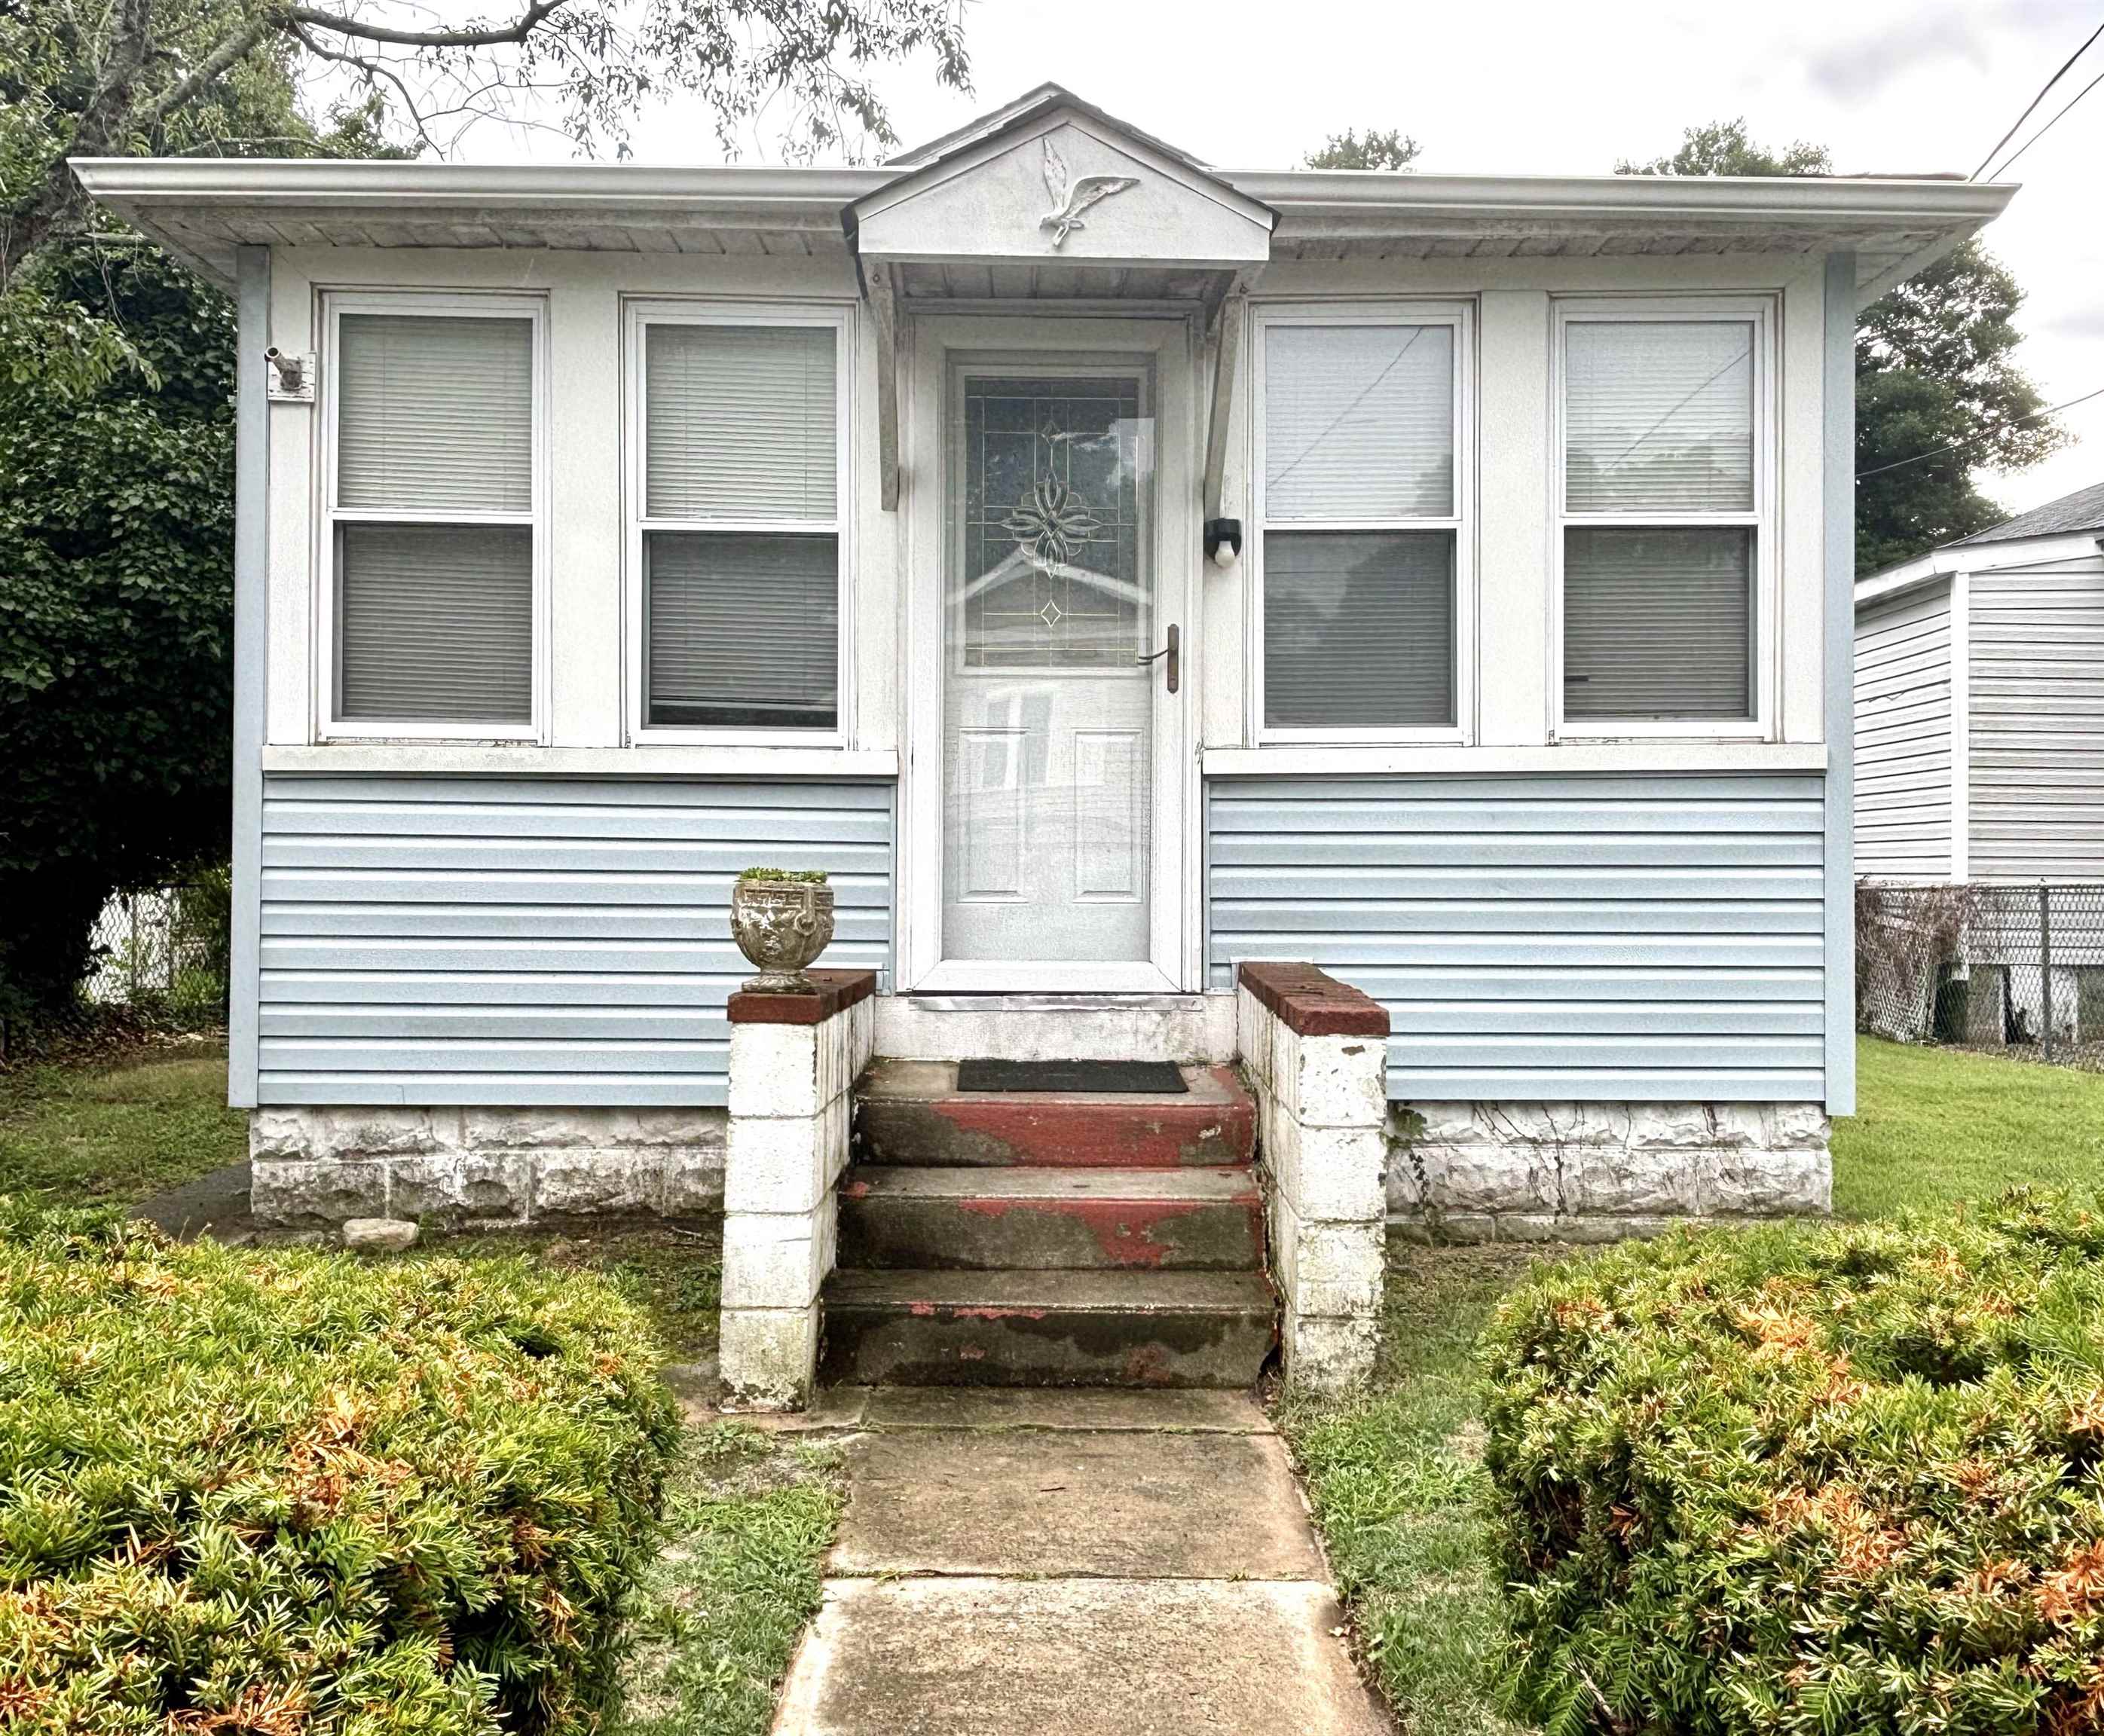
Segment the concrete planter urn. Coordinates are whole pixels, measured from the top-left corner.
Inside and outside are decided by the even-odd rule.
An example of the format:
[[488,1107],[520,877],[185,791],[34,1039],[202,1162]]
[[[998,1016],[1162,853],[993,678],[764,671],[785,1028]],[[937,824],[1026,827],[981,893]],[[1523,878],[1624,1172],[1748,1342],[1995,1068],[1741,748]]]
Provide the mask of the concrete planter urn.
[[815,986],[804,973],[831,941],[835,929],[835,897],[820,875],[796,878],[748,871],[734,884],[731,908],[731,929],[741,952],[760,973],[743,984],[745,990],[758,992],[815,992]]

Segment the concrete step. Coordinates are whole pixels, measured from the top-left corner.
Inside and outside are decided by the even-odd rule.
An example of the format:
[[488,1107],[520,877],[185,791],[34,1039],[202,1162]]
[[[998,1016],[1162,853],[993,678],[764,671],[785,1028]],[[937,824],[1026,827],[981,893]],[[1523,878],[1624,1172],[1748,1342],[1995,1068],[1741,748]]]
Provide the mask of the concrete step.
[[1275,1297],[1263,1274],[1175,1271],[895,1271],[840,1269],[825,1284],[822,1378],[831,1382],[937,1386],[1243,1387],[1254,1383],[1275,1341]]
[[953,1168],[1019,1165],[1154,1170],[1249,1164],[1255,1143],[1255,1106],[1233,1066],[1185,1066],[1182,1070],[1188,1089],[1181,1094],[960,1093],[956,1088],[956,1062],[877,1059],[856,1088],[857,1155],[866,1164]]
[[1164,1170],[1046,1168],[958,1168],[855,1166],[844,1178],[840,1192],[839,1263],[849,1267],[995,1270],[1127,1269],[1253,1271],[1262,1266],[1263,1204],[1253,1168]]

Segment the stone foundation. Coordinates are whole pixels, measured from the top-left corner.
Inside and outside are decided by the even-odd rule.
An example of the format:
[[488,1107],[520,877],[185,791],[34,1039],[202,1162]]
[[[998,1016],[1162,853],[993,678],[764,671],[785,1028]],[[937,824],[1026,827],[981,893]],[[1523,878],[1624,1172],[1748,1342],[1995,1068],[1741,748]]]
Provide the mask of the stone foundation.
[[603,1214],[682,1215],[718,1209],[723,1198],[727,1111],[720,1108],[535,1108],[307,1106],[261,1108],[251,1112],[252,1211],[261,1225],[285,1227],[328,1227],[358,1217],[390,1217],[461,1225],[515,1225],[542,1218]]
[[1608,1240],[1653,1233],[1678,1220],[1739,1220],[1825,1214],[1830,1209],[1830,1122],[1817,1104],[1687,1104],[1585,1102],[1391,1105],[1386,1184],[1389,1221],[1444,1240]]

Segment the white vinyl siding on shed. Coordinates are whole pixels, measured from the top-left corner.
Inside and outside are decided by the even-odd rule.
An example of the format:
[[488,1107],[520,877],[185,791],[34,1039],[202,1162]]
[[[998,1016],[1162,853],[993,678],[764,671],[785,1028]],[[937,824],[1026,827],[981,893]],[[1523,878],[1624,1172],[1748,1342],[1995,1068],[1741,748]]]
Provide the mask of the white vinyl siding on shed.
[[2104,880],[2104,559],[1972,574],[1969,622],[1971,874],[1975,879]]
[[259,1100],[265,1104],[721,1105],[725,1100],[728,995],[751,972],[729,937],[728,899],[736,874],[754,865],[827,870],[837,901],[836,932],[827,965],[889,968],[892,901],[892,787],[879,783],[273,775],[265,782],[261,889]]
[[1401,1102],[1593,1100],[1814,1102],[1825,1096],[1822,780],[1815,776],[1605,776],[1219,780],[1208,786],[1208,959],[1212,986],[1228,987],[1241,959],[1308,959],[1381,1000],[1392,1017],[1389,1093]]
[[1872,879],[1947,879],[1952,870],[1952,692],[1950,582],[1948,579],[1863,608],[1857,617],[1854,642],[1855,848],[1857,873]]

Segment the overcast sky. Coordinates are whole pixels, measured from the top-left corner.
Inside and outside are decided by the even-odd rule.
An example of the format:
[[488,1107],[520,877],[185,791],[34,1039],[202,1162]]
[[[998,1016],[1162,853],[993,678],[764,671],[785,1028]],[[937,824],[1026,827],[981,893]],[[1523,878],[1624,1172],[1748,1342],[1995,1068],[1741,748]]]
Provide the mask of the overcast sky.
[[[1971,171],[2049,75],[2104,17],[2104,0],[1768,0],[1757,7],[1721,7],[1711,0],[1619,0],[1612,5],[1499,0],[1447,7],[1344,0],[977,0],[966,15],[976,92],[970,98],[938,90],[925,64],[892,69],[881,80],[900,134],[910,143],[934,136],[1048,79],[1215,165],[1249,168],[1289,167],[1334,130],[1397,126],[1421,141],[1424,171],[1608,173],[1617,158],[1668,153],[1689,124],[1744,115],[1756,140],[1824,143],[1841,171]],[[2052,404],[2104,386],[2104,84],[2098,86],[2015,167],[2023,191],[1986,238],[2027,291],[2020,360]],[[2022,476],[1981,479],[1988,493],[2017,510],[2104,479],[2104,398],[2063,418],[2079,443]],[[715,158],[714,140],[684,116],[648,116],[634,143],[646,160]],[[2104,69],[2100,40],[2026,124],[2032,131]],[[467,154],[510,154],[493,132],[475,135]]]

